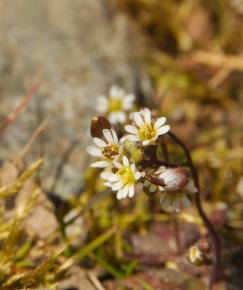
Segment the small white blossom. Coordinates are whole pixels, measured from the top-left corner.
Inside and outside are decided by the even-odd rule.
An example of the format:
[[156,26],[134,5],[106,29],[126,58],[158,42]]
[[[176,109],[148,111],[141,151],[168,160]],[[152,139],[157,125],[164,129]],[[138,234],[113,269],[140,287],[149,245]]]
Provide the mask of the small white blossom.
[[97,100],[97,104],[96,108],[98,112],[105,114],[106,114],[110,122],[115,124],[118,123],[125,123],[125,122],[127,118],[126,112],[131,110],[133,108],[133,104],[136,97],[132,94],[126,94],[124,90],[116,86],[112,86],[110,89],[109,93],[108,98],[104,96],[99,96]]
[[168,169],[164,167],[160,167],[156,172],[156,174],[159,174],[159,178],[163,179],[163,182],[166,184],[162,187],[166,190],[173,191],[177,190],[181,190],[183,189],[188,191],[192,193],[196,193],[197,189],[194,185],[192,181],[188,177],[187,173],[184,168],[170,168]]
[[152,119],[150,110],[147,107],[139,112],[135,112],[131,114],[130,118],[134,123],[134,125],[129,125],[125,126],[125,130],[130,134],[125,137],[129,140],[136,142],[136,141],[140,141],[145,146],[154,143],[160,135],[162,135],[168,132],[170,128],[169,125],[164,125],[166,121],[166,117],[161,117],[154,120]]
[[198,247],[194,246],[190,247],[188,254],[188,261],[192,264],[196,266],[200,266],[204,264],[204,261],[202,253]]
[[110,165],[115,158],[119,156],[121,148],[119,142],[117,135],[114,129],[104,129],[103,132],[104,137],[105,141],[103,139],[97,138],[98,137],[93,138],[93,141],[97,147],[91,146],[90,145],[87,149],[88,153],[93,156],[97,157],[101,160],[91,164],[91,167],[104,168]]
[[238,12],[243,14],[243,1],[241,0],[231,0],[231,5],[235,8],[236,8]]
[[135,191],[134,187],[136,183],[140,178],[143,175],[136,169],[135,164],[129,164],[129,162],[126,156],[123,156],[122,163],[119,162],[115,160],[113,163],[117,170],[117,172],[116,173],[110,172],[102,172],[100,177],[107,181],[105,183],[106,186],[111,188],[113,191],[117,191],[117,199],[122,199],[127,197],[133,197],[135,193]]

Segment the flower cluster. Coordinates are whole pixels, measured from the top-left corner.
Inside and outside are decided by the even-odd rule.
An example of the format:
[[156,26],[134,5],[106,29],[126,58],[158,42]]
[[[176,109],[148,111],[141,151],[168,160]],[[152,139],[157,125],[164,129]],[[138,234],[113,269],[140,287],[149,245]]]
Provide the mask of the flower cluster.
[[231,5],[241,14],[243,14],[243,1],[241,0],[231,0]]
[[105,186],[116,192],[117,199],[135,196],[135,187],[138,183],[142,184],[145,192],[149,194],[161,193],[161,205],[165,211],[179,211],[181,208],[190,206],[190,201],[185,192],[195,193],[198,192],[185,168],[178,166],[162,166],[163,160],[159,160],[156,153],[164,141],[164,135],[168,133],[170,129],[165,117],[157,117],[147,108],[134,112],[134,104],[135,98],[133,94],[128,95],[121,89],[117,87],[112,87],[107,98],[103,96],[98,97],[98,105],[97,109],[105,115],[92,120],[91,133],[95,146],[89,146],[87,150],[89,154],[99,159],[90,165],[93,167],[102,168],[101,177],[104,181]]

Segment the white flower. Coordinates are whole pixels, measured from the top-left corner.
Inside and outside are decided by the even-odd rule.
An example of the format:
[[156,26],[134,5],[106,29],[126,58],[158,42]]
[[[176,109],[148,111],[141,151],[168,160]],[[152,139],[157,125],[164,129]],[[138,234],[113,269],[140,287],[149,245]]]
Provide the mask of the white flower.
[[102,172],[100,177],[106,180],[105,185],[109,187],[114,191],[117,191],[117,199],[122,199],[127,197],[133,197],[135,193],[135,188],[134,190],[135,183],[139,180],[142,175],[141,173],[136,170],[135,164],[129,164],[129,162],[126,156],[123,156],[122,163],[119,162],[115,160],[113,163],[117,170],[117,172],[116,173],[108,172]]
[[240,0],[231,0],[231,5],[237,9],[239,13],[243,13],[243,2]]
[[188,254],[188,261],[192,264],[196,266],[200,266],[204,264],[204,261],[202,253],[198,247],[194,246],[190,247]]
[[97,100],[97,104],[96,108],[98,112],[106,114],[108,118],[111,123],[125,123],[125,122],[127,118],[126,112],[132,109],[135,98],[136,97],[132,94],[126,94],[124,90],[116,86],[112,86],[110,89],[108,99],[104,96],[99,96]]
[[163,192],[162,195],[160,202],[161,202],[161,205],[164,211],[170,212],[174,211],[179,212],[181,209],[189,207],[191,204],[190,200],[188,198],[184,193],[172,192]]
[[129,125],[125,126],[125,130],[130,134],[126,136],[126,139],[136,142],[137,141],[141,141],[144,146],[154,143],[160,135],[162,135],[168,132],[170,128],[169,125],[164,125],[166,121],[166,118],[164,117],[157,118],[156,120],[152,120],[151,115],[151,113],[149,109],[145,108],[139,112],[135,112],[131,114],[130,118],[134,123],[134,125]]
[[104,129],[103,132],[104,137],[105,141],[102,139],[94,137],[93,140],[94,142],[97,147],[89,146],[87,149],[88,153],[93,156],[100,158],[100,161],[91,164],[91,167],[105,168],[106,167],[110,165],[111,165],[112,161],[119,156],[121,148],[118,139],[117,135],[114,129]]
[[161,167],[154,173],[159,174],[159,178],[161,178],[165,184],[163,187],[166,190],[172,191],[181,190],[183,189],[188,191],[192,193],[196,193],[197,189],[189,178],[186,170],[185,169],[180,167],[176,168],[170,168],[168,169],[164,167]]

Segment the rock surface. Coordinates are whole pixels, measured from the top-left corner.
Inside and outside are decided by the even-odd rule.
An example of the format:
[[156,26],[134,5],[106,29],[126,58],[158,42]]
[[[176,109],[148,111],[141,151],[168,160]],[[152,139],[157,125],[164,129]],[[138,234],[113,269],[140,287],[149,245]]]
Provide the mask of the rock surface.
[[[45,159],[45,167],[43,177],[45,189],[54,191],[63,195],[75,192],[80,188],[82,170],[87,164],[84,153],[86,145],[90,142],[88,131],[89,120],[94,114],[95,95],[106,93],[109,86],[113,83],[121,84],[129,91],[133,90],[138,76],[138,66],[136,60],[142,48],[140,38],[131,26],[126,16],[116,11],[114,0],[110,3],[106,0],[46,0],[38,1],[28,0],[20,1],[11,0],[0,2],[0,97],[1,101],[0,114],[0,123],[9,113],[14,110],[33,80],[37,75],[39,80],[39,88],[28,106],[15,122],[1,135],[1,143],[0,160],[7,160],[17,154],[46,115],[52,113],[47,130],[37,141],[28,156],[29,161],[44,153]],[[66,159],[60,179],[54,190],[53,185],[57,170],[62,158]]]

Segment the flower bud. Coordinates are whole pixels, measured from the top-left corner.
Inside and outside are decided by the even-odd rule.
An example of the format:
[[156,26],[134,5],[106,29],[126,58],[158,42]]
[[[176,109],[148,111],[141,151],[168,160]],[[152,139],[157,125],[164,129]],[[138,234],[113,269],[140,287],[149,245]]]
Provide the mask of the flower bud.
[[197,192],[197,190],[193,183],[189,178],[189,176],[188,171],[184,168],[180,167],[174,168],[168,168],[162,167],[154,173],[159,174],[159,178],[162,180],[165,185],[164,187],[165,189],[170,191],[183,190],[183,189],[188,190],[188,191],[193,193]]
[[162,169],[162,173],[158,176],[164,181],[165,185],[168,190],[176,190],[183,189],[188,183],[189,182],[188,175],[187,171],[183,168],[180,167],[176,168]]
[[107,118],[102,116],[97,116],[99,117],[94,117],[91,122],[90,128],[90,132],[92,137],[102,138],[103,136],[103,130],[106,129],[111,129],[111,125]]

